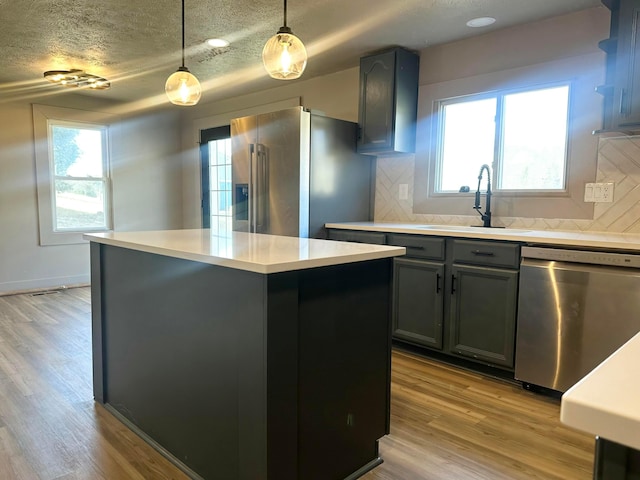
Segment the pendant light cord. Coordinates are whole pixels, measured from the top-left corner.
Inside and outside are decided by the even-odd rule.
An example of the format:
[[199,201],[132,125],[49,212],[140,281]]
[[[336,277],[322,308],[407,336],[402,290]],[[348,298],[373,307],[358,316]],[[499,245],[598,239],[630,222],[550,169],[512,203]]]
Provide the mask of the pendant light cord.
[[287,24],[287,0],[284,0],[284,25],[286,28]]
[[182,66],[184,69],[185,65],[185,0],[182,0]]

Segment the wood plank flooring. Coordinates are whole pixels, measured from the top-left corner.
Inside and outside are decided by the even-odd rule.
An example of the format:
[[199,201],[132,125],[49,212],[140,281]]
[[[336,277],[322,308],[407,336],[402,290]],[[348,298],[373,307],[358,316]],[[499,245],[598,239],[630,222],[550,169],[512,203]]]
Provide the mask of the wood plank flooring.
[[[42,295],[17,295],[0,297],[0,480],[71,480],[186,479],[185,475],[92,400],[90,322],[90,291],[85,287]],[[593,438],[561,426],[559,422],[559,401],[524,391],[517,386],[399,351],[393,353],[391,434],[380,441],[380,450],[385,462],[362,478],[368,480],[567,479],[591,479]]]

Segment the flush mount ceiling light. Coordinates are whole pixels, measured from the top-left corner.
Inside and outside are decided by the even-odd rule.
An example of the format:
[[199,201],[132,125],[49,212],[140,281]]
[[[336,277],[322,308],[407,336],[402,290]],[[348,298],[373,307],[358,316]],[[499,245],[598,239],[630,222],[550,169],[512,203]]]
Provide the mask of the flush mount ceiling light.
[[488,26],[496,22],[496,19],[492,17],[479,17],[470,20],[465,24],[468,26],[474,28],[478,28]]
[[287,0],[284,0],[284,24],[273,37],[270,38],[265,45],[262,54],[263,64],[268,73],[272,78],[284,80],[290,80],[299,78],[302,74],[306,66],[307,60],[307,54],[304,45],[300,39],[292,33],[292,30],[286,25],[287,15]]
[[44,72],[44,78],[52,83],[72,88],[79,87],[84,87],[97,90],[104,90],[110,88],[110,83],[107,79],[76,69],[70,70],[54,70]]
[[185,66],[185,1],[182,0],[182,64],[180,68],[167,79],[165,86],[165,92],[171,103],[182,106],[191,106],[197,104],[201,96],[201,86],[198,80]]
[[213,48],[223,48],[228,47],[230,43],[226,40],[218,38],[212,38],[207,40],[206,41],[207,45]]

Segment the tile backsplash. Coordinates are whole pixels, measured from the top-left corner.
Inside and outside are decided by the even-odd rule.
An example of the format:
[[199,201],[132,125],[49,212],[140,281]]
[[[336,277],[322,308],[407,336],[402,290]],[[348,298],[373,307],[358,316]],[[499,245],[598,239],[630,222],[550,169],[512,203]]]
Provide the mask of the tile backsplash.
[[[622,136],[599,139],[596,182],[611,182],[615,184],[613,203],[595,203],[594,219],[561,219],[493,216],[493,224],[499,226],[543,230],[568,230],[640,233],[640,136]],[[479,215],[447,215],[413,214],[413,183],[415,159],[413,155],[399,157],[381,157],[377,159],[375,206],[374,217],[375,222],[387,222],[464,225],[471,224],[479,224]],[[401,184],[408,184],[408,199],[398,200],[399,188]]]

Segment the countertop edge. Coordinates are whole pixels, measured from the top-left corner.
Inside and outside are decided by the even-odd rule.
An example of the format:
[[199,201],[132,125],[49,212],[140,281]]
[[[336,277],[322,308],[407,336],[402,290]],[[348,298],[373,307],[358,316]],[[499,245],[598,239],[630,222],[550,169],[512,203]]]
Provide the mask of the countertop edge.
[[[248,271],[261,274],[271,274],[336,265],[341,265],[381,259],[404,255],[407,250],[403,247],[371,245],[371,250],[359,252],[333,255],[312,258],[264,263],[224,257],[213,254],[206,254],[142,243],[119,238],[110,238],[101,234],[84,234],[83,238],[89,241],[143,252],[150,253],[240,270]],[[163,233],[159,232],[141,232],[146,234]],[[122,232],[126,234],[134,232]]]
[[568,247],[597,248],[640,252],[640,235],[636,234],[550,230],[528,230],[520,229],[472,227],[460,226],[460,230],[455,230],[453,226],[443,225],[444,229],[437,229],[438,225],[429,225],[427,229],[421,224],[366,222],[355,222],[351,223],[327,223],[324,227],[337,229],[409,234],[415,235],[478,239],[518,242],[532,245]]

